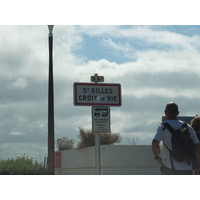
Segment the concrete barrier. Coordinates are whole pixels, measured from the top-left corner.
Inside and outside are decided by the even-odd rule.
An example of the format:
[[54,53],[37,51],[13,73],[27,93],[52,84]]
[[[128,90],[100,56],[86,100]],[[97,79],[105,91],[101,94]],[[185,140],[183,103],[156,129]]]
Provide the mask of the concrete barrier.
[[[150,145],[101,145],[101,174],[104,175],[160,175],[160,165],[154,160]],[[69,150],[65,150],[61,151],[61,168],[55,168],[55,175],[95,175],[95,147],[88,147],[78,150],[73,149]]]

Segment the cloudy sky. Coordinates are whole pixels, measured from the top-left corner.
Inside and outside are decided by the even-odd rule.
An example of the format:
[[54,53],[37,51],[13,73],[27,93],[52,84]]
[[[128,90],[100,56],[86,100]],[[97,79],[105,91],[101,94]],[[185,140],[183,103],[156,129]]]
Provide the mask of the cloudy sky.
[[[152,139],[164,113],[164,108],[167,103],[173,101],[179,105],[180,115],[187,116],[194,116],[200,113],[199,103],[200,99],[199,81],[200,77],[200,26],[192,26],[121,26],[107,25],[103,26],[87,25],[56,25],[53,30],[54,94],[55,134],[55,140],[64,137],[78,141],[78,127],[92,128],[91,106],[73,106],[73,82],[90,82],[90,77],[96,73],[104,77],[106,83],[120,83],[122,92],[122,107],[111,107],[111,129],[113,133],[120,133],[122,138],[120,145],[130,145],[128,138],[134,135],[138,140],[137,145],[149,145]],[[48,94],[47,90],[48,84],[48,28],[44,25],[10,25],[6,26],[0,25],[0,66],[1,70],[0,77],[0,158],[11,158],[25,153],[42,161],[47,154],[47,138]]]

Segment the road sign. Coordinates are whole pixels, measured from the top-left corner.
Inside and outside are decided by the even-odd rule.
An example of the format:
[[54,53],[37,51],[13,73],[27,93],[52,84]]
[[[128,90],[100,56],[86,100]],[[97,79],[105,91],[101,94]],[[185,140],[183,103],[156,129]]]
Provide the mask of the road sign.
[[77,106],[93,106],[97,105],[108,106],[121,106],[121,85],[116,83],[117,84],[103,83],[85,83],[77,82],[75,83],[74,84],[74,105]]
[[92,131],[95,132],[110,132],[110,108],[107,106],[93,106],[92,109]]
[[91,82],[104,82],[104,76],[91,76]]

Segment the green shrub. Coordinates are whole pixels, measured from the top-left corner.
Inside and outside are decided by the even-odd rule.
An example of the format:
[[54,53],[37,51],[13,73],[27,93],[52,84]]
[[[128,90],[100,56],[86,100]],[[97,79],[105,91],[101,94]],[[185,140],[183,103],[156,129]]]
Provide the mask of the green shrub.
[[11,159],[3,160],[0,161],[0,169],[1,175],[5,170],[9,171],[9,174],[12,175],[36,175],[43,174],[42,171],[43,171],[43,167],[42,163],[39,163],[32,158],[30,158],[24,154],[24,155],[19,156],[15,159]]

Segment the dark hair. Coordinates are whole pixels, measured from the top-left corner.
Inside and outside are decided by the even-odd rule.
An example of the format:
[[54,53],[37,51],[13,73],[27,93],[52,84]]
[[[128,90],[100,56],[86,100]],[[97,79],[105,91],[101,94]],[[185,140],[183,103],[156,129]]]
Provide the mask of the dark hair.
[[167,111],[171,114],[176,114],[178,111],[178,105],[175,103],[171,102],[167,104],[165,110],[166,111]]

